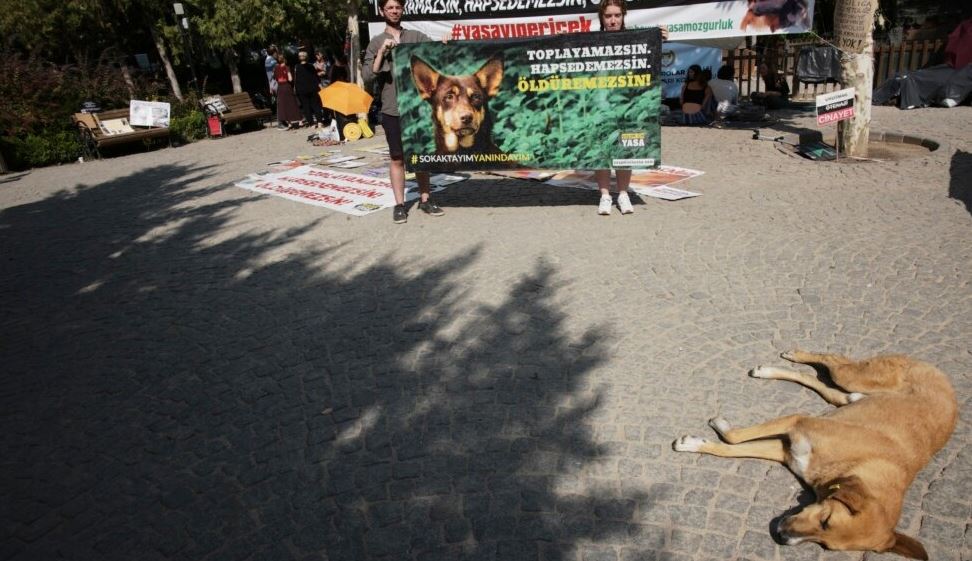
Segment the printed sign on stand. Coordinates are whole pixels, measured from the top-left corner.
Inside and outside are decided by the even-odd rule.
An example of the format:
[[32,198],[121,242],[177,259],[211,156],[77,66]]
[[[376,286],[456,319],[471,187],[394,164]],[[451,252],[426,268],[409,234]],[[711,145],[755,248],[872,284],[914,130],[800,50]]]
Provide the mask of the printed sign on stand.
[[854,116],[854,104],[855,88],[848,88],[830,93],[816,96],[817,124],[822,126],[844,120],[849,119]]
[[167,102],[155,102],[135,100],[130,100],[130,115],[129,120],[131,125],[139,126],[160,127],[168,127],[170,123],[171,105]]

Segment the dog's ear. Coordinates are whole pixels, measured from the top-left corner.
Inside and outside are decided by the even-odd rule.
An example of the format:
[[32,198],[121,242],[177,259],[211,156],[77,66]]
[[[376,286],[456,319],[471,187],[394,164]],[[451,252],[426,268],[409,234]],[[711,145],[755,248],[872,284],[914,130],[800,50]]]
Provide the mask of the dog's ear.
[[416,56],[411,56],[411,70],[412,78],[418,90],[421,97],[426,100],[433,96],[437,86],[440,74],[424,61],[420,58]]
[[825,484],[826,493],[826,497],[840,502],[846,506],[853,516],[863,510],[867,497],[861,481],[857,476],[849,476],[835,479]]
[[499,91],[503,76],[503,59],[495,55],[487,61],[474,75],[477,81],[487,94],[488,97],[494,97]]
[[894,532],[894,543],[890,548],[884,551],[895,553],[904,557],[928,561],[929,557],[924,547],[918,540],[897,532]]

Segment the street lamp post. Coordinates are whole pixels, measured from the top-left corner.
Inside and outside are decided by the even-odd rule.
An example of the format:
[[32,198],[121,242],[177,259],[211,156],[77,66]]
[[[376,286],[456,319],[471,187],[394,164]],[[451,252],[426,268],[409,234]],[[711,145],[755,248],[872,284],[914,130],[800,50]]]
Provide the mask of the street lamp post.
[[200,94],[199,85],[192,59],[192,48],[191,37],[189,31],[189,22],[185,12],[184,6],[180,1],[173,4],[174,12],[176,16],[176,21],[184,44],[186,55],[186,59],[191,75],[192,87]]

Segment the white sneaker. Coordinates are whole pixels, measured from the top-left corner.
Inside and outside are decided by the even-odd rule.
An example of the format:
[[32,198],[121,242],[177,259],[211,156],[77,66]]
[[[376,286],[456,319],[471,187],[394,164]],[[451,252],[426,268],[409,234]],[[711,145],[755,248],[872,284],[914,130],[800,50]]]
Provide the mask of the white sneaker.
[[618,196],[618,205],[622,214],[629,214],[633,213],[634,209],[627,192],[620,192]]
[[602,194],[599,202],[598,209],[598,215],[610,215],[612,206],[612,197],[607,194]]

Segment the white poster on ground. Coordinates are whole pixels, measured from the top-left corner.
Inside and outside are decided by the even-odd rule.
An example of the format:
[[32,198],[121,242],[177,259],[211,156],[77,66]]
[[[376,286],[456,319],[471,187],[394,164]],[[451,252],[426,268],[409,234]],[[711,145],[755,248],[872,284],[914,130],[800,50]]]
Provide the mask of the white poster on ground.
[[[252,175],[235,184],[239,187],[264,194],[277,196],[303,203],[323,207],[356,216],[363,216],[395,205],[394,195],[388,179],[321,168],[314,166],[305,165],[273,173],[261,175]],[[406,189],[406,201],[411,201],[420,196],[417,189]],[[440,191],[442,187],[433,186],[432,192]]]
[[[657,196],[656,188],[670,185],[703,175],[703,171],[695,170],[673,166],[663,166],[656,169],[644,170],[633,170],[630,186],[630,190],[642,195]],[[550,185],[592,190],[596,190],[598,186],[593,171],[585,170],[563,170],[544,182]]]

